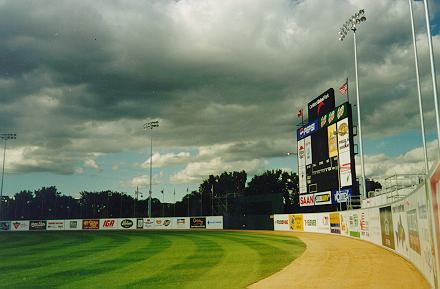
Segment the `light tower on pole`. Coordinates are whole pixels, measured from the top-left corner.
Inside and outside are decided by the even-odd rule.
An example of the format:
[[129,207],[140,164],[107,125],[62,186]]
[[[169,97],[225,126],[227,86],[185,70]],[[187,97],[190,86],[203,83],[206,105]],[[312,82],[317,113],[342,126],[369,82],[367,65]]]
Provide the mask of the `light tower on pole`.
[[0,139],[4,140],[4,150],[3,157],[2,172],[2,176],[0,190],[0,220],[2,220],[3,212],[2,212],[3,192],[4,178],[5,166],[6,146],[7,140],[16,139],[16,134],[14,133],[3,133],[1,134],[0,135]]
[[357,48],[356,35],[357,27],[359,24],[366,21],[365,10],[361,9],[347,20],[344,24],[340,29],[339,34],[339,40],[343,41],[350,30],[353,31],[354,41],[354,55],[355,69],[356,89],[357,111],[358,124],[359,142],[359,149],[361,165],[361,176],[362,194],[363,198],[367,198],[366,189],[365,173],[364,162],[363,149],[362,136],[360,110],[359,84],[358,77],[358,71]]
[[151,121],[153,122],[148,122],[144,124],[144,128],[147,132],[148,129],[150,129],[150,163],[149,182],[149,190],[148,209],[148,217],[151,218],[151,210],[152,190],[152,156],[153,138],[153,134],[152,132],[153,128],[160,126],[158,121]]

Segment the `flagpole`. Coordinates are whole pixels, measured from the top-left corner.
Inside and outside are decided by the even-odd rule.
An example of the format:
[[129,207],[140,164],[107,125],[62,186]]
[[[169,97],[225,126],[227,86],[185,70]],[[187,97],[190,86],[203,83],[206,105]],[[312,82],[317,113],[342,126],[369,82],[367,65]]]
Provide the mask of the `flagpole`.
[[347,98],[347,102],[349,102],[349,88],[348,77],[346,78],[347,88],[346,92]]

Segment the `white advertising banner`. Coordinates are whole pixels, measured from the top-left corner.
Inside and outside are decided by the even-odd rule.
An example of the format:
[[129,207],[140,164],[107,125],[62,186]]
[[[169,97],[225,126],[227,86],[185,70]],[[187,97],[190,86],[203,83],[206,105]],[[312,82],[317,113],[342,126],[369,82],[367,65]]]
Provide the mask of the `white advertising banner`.
[[152,228],[155,229],[172,229],[174,228],[173,219],[171,218],[155,218],[154,221]]
[[155,219],[153,218],[145,218],[143,219],[144,223],[144,227],[142,228],[147,229],[153,229],[155,221]]
[[136,224],[137,220],[134,218],[121,218],[117,219],[117,227],[118,229],[122,229],[127,230],[127,229],[131,230],[136,229]]
[[64,220],[47,220],[47,224],[46,229],[49,230],[64,230]]
[[317,232],[324,233],[330,233],[330,222],[329,213],[318,213],[317,216]]
[[206,219],[206,229],[223,229],[223,216],[207,216]]
[[318,225],[318,218],[317,214],[309,213],[311,214],[303,214],[304,224],[304,231],[307,232],[318,232],[318,228],[317,223]]
[[312,163],[312,149],[311,140],[311,136],[307,136],[309,137],[306,137],[304,142],[305,146],[305,165],[311,165]]
[[112,230],[118,229],[118,220],[116,219],[100,219],[100,221],[99,228],[103,230]]
[[307,193],[306,169],[305,160],[305,141],[306,140],[302,139],[297,143],[298,165],[299,186],[300,195],[301,194]]
[[277,214],[275,215],[274,216],[274,229],[278,231],[286,231],[290,230],[289,225],[289,215],[287,214]]
[[175,219],[175,228],[178,229],[190,229],[190,218],[188,217],[178,217],[176,218]]
[[71,219],[69,220],[64,220],[64,229],[67,230],[81,230],[82,228],[82,219]]
[[338,140],[338,149],[339,153],[338,157],[339,161],[339,167],[341,187],[351,186],[352,184],[351,163],[349,134],[348,117],[337,122]]
[[11,221],[11,231],[28,231],[29,229],[29,221]]

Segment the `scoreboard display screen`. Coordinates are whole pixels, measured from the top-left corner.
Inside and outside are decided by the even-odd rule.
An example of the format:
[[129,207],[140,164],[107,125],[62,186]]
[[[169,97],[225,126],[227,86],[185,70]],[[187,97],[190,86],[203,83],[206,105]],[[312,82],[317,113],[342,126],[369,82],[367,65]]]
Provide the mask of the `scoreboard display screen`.
[[351,108],[350,104],[347,102],[339,106],[322,115],[317,119],[312,120],[297,131],[298,149],[298,170],[299,180],[300,202],[300,206],[314,206],[326,204],[333,204],[347,200],[340,196],[343,191],[345,195],[352,193],[352,188],[355,178],[354,161]]

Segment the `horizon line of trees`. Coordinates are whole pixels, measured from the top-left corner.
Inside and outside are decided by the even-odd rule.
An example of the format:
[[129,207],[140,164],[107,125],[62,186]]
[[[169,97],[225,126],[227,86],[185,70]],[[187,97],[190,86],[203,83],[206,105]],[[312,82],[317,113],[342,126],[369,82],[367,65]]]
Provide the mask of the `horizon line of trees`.
[[[162,203],[158,198],[152,198],[152,217],[219,215],[227,216],[236,215],[263,215],[279,213],[290,213],[299,207],[299,176],[295,173],[283,171],[279,170],[268,170],[261,174],[253,176],[251,180],[247,183],[247,173],[243,171],[224,172],[219,175],[211,175],[200,184],[198,189],[187,193],[181,200],[174,203]],[[108,190],[95,192],[84,191],[80,193],[80,199],[64,195],[54,186],[48,186],[33,191],[25,190],[16,193],[13,197],[3,196],[0,216],[0,220],[63,219],[106,218],[147,217],[148,199],[139,200],[125,193]]]
[[[0,216],[0,220],[27,219],[47,219],[102,218],[147,217],[148,199],[139,200],[123,192],[118,192],[109,190],[92,192],[86,191],[80,192],[80,199],[62,194],[55,186],[48,186],[33,191],[23,190],[11,197],[3,195]],[[243,171],[224,172],[219,175],[211,175],[200,184],[198,189],[187,193],[181,200],[174,203],[162,203],[158,198],[152,198],[152,217],[169,216],[188,216],[222,214],[232,214],[236,200],[240,197],[247,197],[266,194],[282,194],[287,209],[292,205],[292,194],[298,191],[298,176],[294,173],[290,173],[279,170],[269,170],[260,175],[255,175],[247,184],[247,173]],[[226,199],[226,206],[223,205]]]

